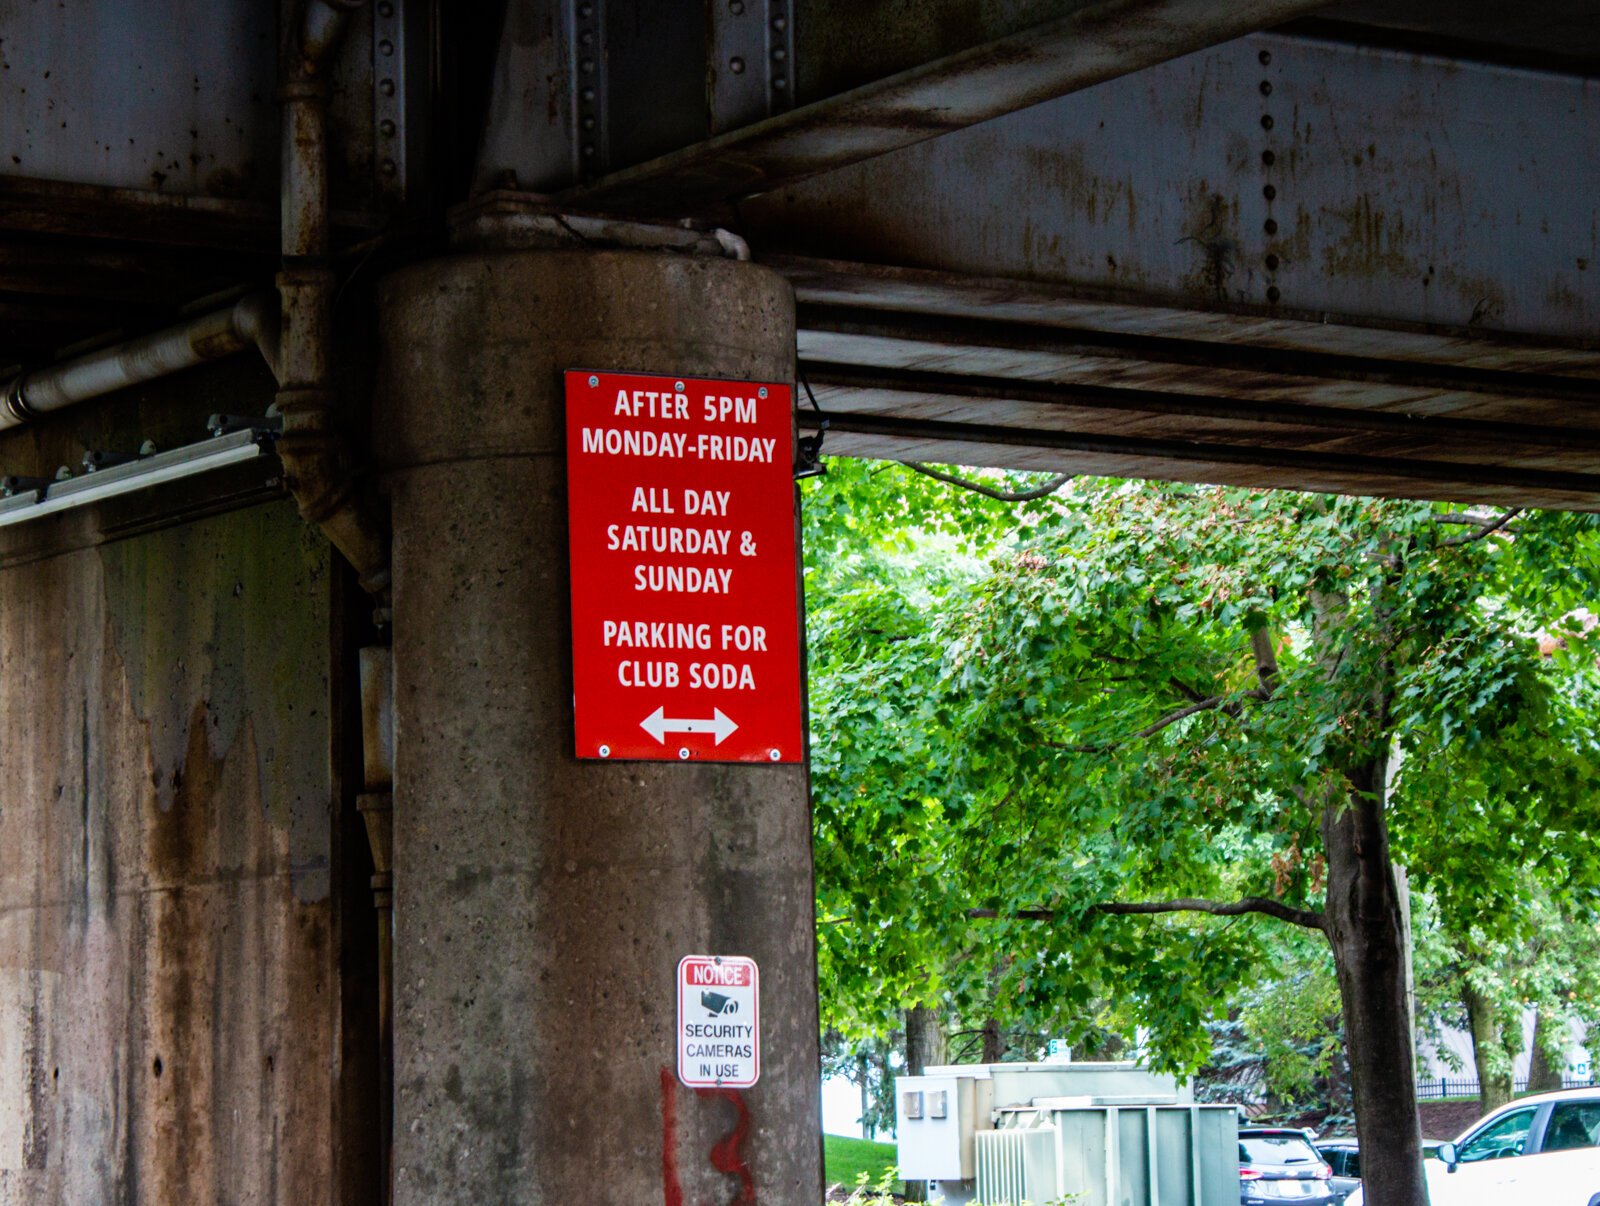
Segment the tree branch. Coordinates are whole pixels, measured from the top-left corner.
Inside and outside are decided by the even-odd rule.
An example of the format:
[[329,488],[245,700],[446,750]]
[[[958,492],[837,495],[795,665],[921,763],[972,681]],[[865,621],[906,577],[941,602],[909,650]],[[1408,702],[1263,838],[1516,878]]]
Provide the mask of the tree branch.
[[1246,698],[1264,700],[1269,697],[1269,692],[1263,687],[1233,695],[1220,695],[1204,698],[1168,713],[1153,723],[1125,738],[1086,745],[1079,745],[1048,740],[1044,742],[1046,746],[1068,752],[1093,754],[1109,752],[1123,745],[1147,738],[1180,721],[1198,713],[1220,709],[1231,715],[1238,716],[1241,700]]
[[915,472],[942,482],[963,488],[1001,502],[1017,502],[1030,501],[1045,497],[1056,492],[1072,480],[1072,475],[1063,474],[1053,476],[1040,486],[1020,491],[1006,491],[933,468],[923,463],[911,461],[898,462]]
[[1522,512],[1522,508],[1514,508],[1480,526],[1477,531],[1449,538],[1440,542],[1440,547],[1447,547],[1467,545],[1483,539],[1502,529]]
[[[1268,897],[1246,897],[1234,902],[1221,902],[1197,898],[1178,898],[1166,901],[1122,902],[1101,902],[1090,906],[1088,911],[1109,915],[1149,915],[1179,912],[1194,912],[1231,917],[1254,913],[1268,916],[1307,928],[1322,930],[1324,915],[1315,911],[1298,908]],[[1054,910],[1025,909],[1005,915],[1024,920],[1052,921],[1058,916]],[[995,918],[1001,915],[995,909],[968,909],[968,917],[976,919]]]
[[[1278,678],[1278,663],[1270,634],[1264,627],[1249,632],[1260,687],[1237,694],[1223,694],[1208,696],[1175,676],[1170,676],[1168,682],[1171,687],[1192,702],[1163,716],[1152,724],[1125,738],[1085,745],[1046,741],[1048,747],[1075,753],[1104,753],[1123,745],[1150,737],[1173,724],[1197,713],[1219,709],[1236,718],[1241,713],[1243,699],[1266,701],[1272,697]],[[1104,660],[1129,662],[1129,659],[1119,659],[1101,653]]]
[[1479,527],[1494,522],[1497,517],[1494,511],[1470,511],[1442,513],[1428,517],[1432,523],[1442,526],[1456,526]]
[[1169,901],[1153,902],[1106,902],[1093,906],[1093,911],[1115,915],[1143,915],[1176,912],[1198,912],[1219,916],[1236,916],[1252,913],[1259,913],[1305,927],[1320,930],[1323,926],[1323,915],[1316,911],[1301,909],[1268,897],[1248,897],[1232,902],[1218,902],[1196,898],[1180,898]]
[[1249,634],[1259,682],[1264,693],[1270,696],[1275,689],[1279,672],[1279,668],[1271,635],[1266,627],[1251,630]]

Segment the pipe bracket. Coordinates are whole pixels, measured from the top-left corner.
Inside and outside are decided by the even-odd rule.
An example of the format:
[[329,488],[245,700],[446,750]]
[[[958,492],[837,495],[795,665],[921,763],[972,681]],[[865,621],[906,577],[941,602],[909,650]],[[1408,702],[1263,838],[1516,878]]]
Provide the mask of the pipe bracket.
[[27,404],[24,390],[28,374],[19,374],[6,389],[3,400],[3,408],[10,421],[7,426],[21,425],[30,421],[34,416],[34,412]]

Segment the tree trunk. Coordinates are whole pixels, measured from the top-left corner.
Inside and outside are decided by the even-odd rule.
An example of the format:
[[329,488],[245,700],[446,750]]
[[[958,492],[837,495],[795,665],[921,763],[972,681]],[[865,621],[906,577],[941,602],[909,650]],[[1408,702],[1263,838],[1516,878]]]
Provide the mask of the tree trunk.
[[1003,1059],[1007,1043],[997,1020],[989,1017],[984,1023],[982,1030],[982,1040],[981,1063],[997,1063]]
[[1333,951],[1343,1007],[1366,1200],[1377,1206],[1429,1206],[1422,1164],[1412,1041],[1407,1007],[1401,905],[1390,861],[1382,799],[1386,764],[1381,756],[1349,776],[1349,793],[1342,799],[1337,792],[1325,806],[1322,818],[1328,877],[1324,927]]
[[860,1122],[864,1137],[869,1140],[875,1139],[876,1125],[872,1110],[870,1061],[868,1055],[863,1052],[856,1057],[856,1078],[858,1082],[860,1094]]
[[1513,1095],[1513,1063],[1507,1056],[1509,1048],[1500,1018],[1492,1003],[1472,985],[1463,982],[1462,999],[1467,1012],[1480,1093],[1480,1109],[1485,1114],[1510,1101]]
[[[925,1006],[918,1006],[904,1012],[906,1068],[907,1075],[922,1076],[928,1066],[937,1066],[945,1061],[945,1038],[936,1012]],[[926,1202],[927,1187],[925,1182],[909,1182],[905,1183],[907,1201]]]
[[923,1005],[905,1011],[906,1045],[906,1069],[908,1075],[922,1076],[928,1066],[937,1066],[946,1062],[946,1039],[936,1011]]
[[[1530,1074],[1528,1092],[1536,1093],[1561,1089],[1565,1067],[1564,1053],[1557,1059],[1552,1059],[1546,1048],[1551,1039],[1549,1020],[1543,1011],[1536,1012],[1531,1045]],[[1557,1051],[1562,1051],[1558,1044]]]
[[886,1119],[891,1127],[896,1116],[894,1093],[894,1075],[890,1044],[886,1043],[877,1049],[877,1098],[880,1117]]

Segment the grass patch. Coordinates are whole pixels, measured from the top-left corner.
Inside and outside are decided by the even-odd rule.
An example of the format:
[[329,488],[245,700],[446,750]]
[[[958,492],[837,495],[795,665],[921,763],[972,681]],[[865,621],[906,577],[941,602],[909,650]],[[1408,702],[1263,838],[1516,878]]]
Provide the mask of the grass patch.
[[861,1173],[865,1173],[869,1183],[876,1183],[886,1170],[898,1163],[895,1144],[824,1134],[825,1182],[830,1185],[837,1184],[853,1187]]

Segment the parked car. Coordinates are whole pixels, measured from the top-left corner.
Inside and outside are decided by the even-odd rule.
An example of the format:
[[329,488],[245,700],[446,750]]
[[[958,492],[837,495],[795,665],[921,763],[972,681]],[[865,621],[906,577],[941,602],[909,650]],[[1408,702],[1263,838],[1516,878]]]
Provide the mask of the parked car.
[[1260,1206],[1264,1203],[1296,1202],[1314,1206],[1331,1206],[1336,1200],[1330,1188],[1331,1169],[1311,1144],[1304,1131],[1288,1128],[1246,1127],[1239,1129],[1240,1199],[1243,1206]]
[[1335,1202],[1343,1202],[1360,1185],[1359,1144],[1355,1137],[1314,1140],[1315,1150],[1330,1167],[1331,1173],[1329,1184]]
[[[1360,1159],[1359,1140],[1353,1137],[1314,1138],[1313,1145],[1332,1170],[1330,1184],[1336,1202],[1345,1202],[1360,1184]],[[1441,1140],[1423,1139],[1423,1154],[1425,1159],[1436,1159]]]
[[[1425,1160],[1424,1167],[1432,1206],[1508,1206],[1513,1203],[1534,1206],[1600,1206],[1600,1087],[1559,1091],[1518,1099],[1490,1113],[1452,1142],[1439,1144],[1436,1160]],[[1345,1206],[1363,1206],[1364,1192],[1357,1188]]]

